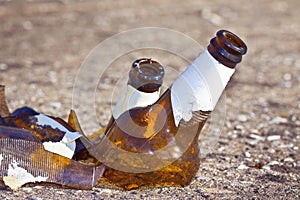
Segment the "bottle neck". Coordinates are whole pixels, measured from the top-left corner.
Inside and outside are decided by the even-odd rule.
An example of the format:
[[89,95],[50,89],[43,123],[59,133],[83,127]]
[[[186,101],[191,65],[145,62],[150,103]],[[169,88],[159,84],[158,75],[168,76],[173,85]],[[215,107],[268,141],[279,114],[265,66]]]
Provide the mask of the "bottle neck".
[[152,104],[157,101],[160,95],[160,88],[162,84],[164,74],[164,70],[161,64],[151,59],[146,58],[142,58],[135,61],[132,65],[132,67],[129,73],[129,78],[128,83],[121,96],[121,97],[113,111],[113,118],[116,119],[123,113],[128,110],[135,107],[145,107]]
[[222,64],[213,58],[207,50],[203,51],[181,75],[176,79],[171,88],[171,101],[175,123],[177,127],[181,119],[188,121],[192,118],[192,113],[195,111],[211,111],[213,110],[230,78],[235,70],[227,67]]

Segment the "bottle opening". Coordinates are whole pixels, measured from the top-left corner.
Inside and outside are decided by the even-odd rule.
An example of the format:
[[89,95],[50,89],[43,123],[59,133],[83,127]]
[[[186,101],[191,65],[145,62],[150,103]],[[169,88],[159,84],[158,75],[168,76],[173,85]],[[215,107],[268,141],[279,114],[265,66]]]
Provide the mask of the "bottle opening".
[[246,54],[247,50],[247,46],[246,45],[238,36],[231,32],[226,30],[220,30],[216,33],[216,37],[211,39],[210,43],[208,47],[208,50],[213,57],[221,63],[226,66],[233,68],[235,67],[237,63],[241,62],[242,58],[242,55]]
[[162,79],[164,75],[164,70],[161,64],[154,60],[149,58],[142,58],[135,61],[132,66],[133,69],[136,73],[138,77],[146,81],[153,81]]
[[219,42],[223,42],[228,48],[228,50],[233,50],[232,54],[233,53],[239,53],[242,55],[244,55],[246,53],[247,49],[247,47],[245,43],[236,35],[231,32],[225,30],[221,30],[217,32],[217,36],[219,40],[222,40]]
[[148,58],[142,58],[137,60],[132,64],[132,68],[129,73],[129,81],[128,83],[137,89],[141,91],[148,92],[153,92],[158,90],[162,83],[162,82],[164,75],[164,69],[162,65],[156,61],[152,59]]

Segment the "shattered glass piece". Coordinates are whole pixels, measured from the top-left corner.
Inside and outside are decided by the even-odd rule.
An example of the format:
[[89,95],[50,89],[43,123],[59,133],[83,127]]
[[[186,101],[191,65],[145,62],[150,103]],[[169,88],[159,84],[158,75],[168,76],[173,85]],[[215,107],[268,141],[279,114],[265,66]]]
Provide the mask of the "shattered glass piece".
[[[18,167],[24,169],[34,177],[49,177],[45,181],[49,183],[53,183],[63,185],[71,188],[82,189],[92,189],[97,184],[105,169],[104,165],[99,165],[97,166],[84,164],[67,158],[47,151],[44,148],[42,144],[37,138],[32,140],[16,139],[19,131],[14,128],[14,132],[10,134],[0,134],[0,155],[2,155],[2,161],[0,167],[0,176],[2,179],[12,175],[8,173],[10,165],[14,162],[18,162]],[[32,133],[23,130],[19,130],[23,135],[28,134],[28,138],[32,138]],[[19,181],[23,184],[27,183],[27,181]],[[1,128],[0,133],[2,133],[5,128]],[[26,179],[28,182],[32,182],[32,179]],[[7,132],[12,129],[9,128]],[[16,178],[20,180],[17,176]]]

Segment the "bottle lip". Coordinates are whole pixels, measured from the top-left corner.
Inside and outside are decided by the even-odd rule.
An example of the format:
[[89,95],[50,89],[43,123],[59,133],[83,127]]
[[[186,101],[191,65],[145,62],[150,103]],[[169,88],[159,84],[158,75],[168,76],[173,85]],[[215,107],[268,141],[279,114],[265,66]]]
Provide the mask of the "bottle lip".
[[231,68],[235,68],[236,64],[240,63],[242,61],[242,57],[247,51],[247,47],[243,40],[238,37],[238,36],[231,32],[226,30],[220,30],[216,33],[216,37],[215,37],[210,40],[210,44],[208,46],[208,50],[213,57],[218,61],[226,66]]
[[164,69],[162,65],[158,62],[155,60],[151,58],[140,58],[133,62],[132,66],[132,70],[130,72],[130,78],[133,77],[133,78],[136,77],[146,83],[152,83],[150,82],[156,83],[163,79],[164,75]]
[[229,51],[232,50],[232,51],[241,55],[243,55],[247,53],[247,47],[243,40],[238,37],[238,36],[231,32],[226,30],[219,30],[216,34],[217,37],[216,38],[226,46]]

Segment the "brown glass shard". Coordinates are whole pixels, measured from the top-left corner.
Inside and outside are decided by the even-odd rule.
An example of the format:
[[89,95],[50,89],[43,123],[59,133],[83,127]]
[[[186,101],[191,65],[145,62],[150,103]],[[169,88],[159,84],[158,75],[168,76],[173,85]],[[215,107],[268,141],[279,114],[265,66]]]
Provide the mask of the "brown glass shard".
[[[10,165],[17,164],[17,166],[25,170],[34,177],[44,177],[46,178],[45,182],[58,184],[72,188],[81,189],[92,189],[98,182],[104,171],[104,166],[101,165],[97,166],[87,165],[47,151],[43,147],[42,143],[34,135],[28,131],[24,130],[1,127],[0,132],[0,153],[1,157],[0,170],[0,176],[2,179],[8,176],[8,170]],[[22,139],[18,138],[18,135],[22,135]]]
[[0,85],[0,117],[5,117],[10,115],[10,112],[7,105],[5,95],[5,87],[4,85]]

